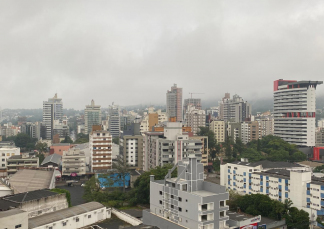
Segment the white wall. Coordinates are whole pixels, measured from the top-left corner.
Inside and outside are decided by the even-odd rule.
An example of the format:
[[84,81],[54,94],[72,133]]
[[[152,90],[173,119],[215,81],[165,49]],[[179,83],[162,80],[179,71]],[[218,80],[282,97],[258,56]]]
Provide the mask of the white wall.
[[[22,212],[17,214],[16,214],[1,218],[0,219],[0,228],[11,229],[19,228],[20,229],[28,229],[28,213],[26,212]],[[20,228],[15,226],[19,226],[20,224]],[[14,211],[16,211],[15,208]],[[11,211],[13,210],[8,210]]]
[[[48,229],[52,226],[52,229],[65,229],[63,228],[70,229],[75,229],[84,227],[93,224],[111,217],[111,209],[106,209],[106,207],[104,207],[99,209],[91,211],[68,218],[37,227],[33,228],[36,229]],[[63,223],[67,223],[64,227]],[[78,218],[78,223],[77,221]]]

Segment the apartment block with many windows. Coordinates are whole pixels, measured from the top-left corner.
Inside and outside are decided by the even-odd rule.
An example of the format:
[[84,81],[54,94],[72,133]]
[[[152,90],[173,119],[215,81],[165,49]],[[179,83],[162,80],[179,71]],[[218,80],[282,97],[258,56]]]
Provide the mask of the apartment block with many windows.
[[[154,180],[154,175],[151,176],[150,187],[150,209],[143,212],[143,223],[156,226],[160,228],[190,228],[195,229],[199,228],[210,229],[221,229],[226,227],[226,222],[229,218],[226,213],[229,208],[226,204],[226,200],[228,200],[229,195],[225,187],[212,183],[204,181],[204,173],[203,164],[197,162],[196,157],[189,157],[188,159],[178,162],[163,180]],[[177,167],[178,176],[171,179],[171,173]]]
[[107,131],[101,130],[95,130],[90,133],[90,139],[89,143],[91,159],[91,170],[95,172],[99,171],[101,172],[104,170],[108,170],[112,168],[112,138],[111,134]]
[[274,81],[274,135],[278,136],[287,142],[302,147],[315,146],[315,129],[316,97],[316,87],[324,82],[322,81],[307,81],[285,80],[282,79]]

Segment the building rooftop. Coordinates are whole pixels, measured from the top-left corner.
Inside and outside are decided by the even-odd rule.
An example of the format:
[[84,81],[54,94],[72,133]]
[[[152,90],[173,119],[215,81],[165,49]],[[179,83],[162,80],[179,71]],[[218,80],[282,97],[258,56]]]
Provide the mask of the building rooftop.
[[10,156],[12,157],[8,158],[9,160],[22,159],[36,159],[37,161],[37,159],[34,155],[24,156],[24,157],[21,155],[13,155],[15,156]]
[[12,201],[17,203],[21,203],[29,201],[36,200],[46,197],[57,195],[58,195],[58,193],[49,191],[50,190],[36,190],[34,191],[22,193],[17,194],[3,197],[4,200]]
[[104,207],[105,206],[97,202],[90,202],[88,203],[87,203],[64,209],[46,214],[36,217],[30,218],[29,220],[29,224],[28,228],[32,229],[33,228],[37,227],[62,220],[81,214],[84,214],[90,211],[96,210]]
[[41,164],[42,165],[46,164],[50,162],[54,163],[58,165],[62,162],[61,161],[62,156],[59,155],[54,153],[55,154],[52,154],[46,157],[45,158]]
[[3,211],[7,211],[13,208],[15,208],[19,206],[19,203],[17,203],[3,199],[0,199],[0,214]]
[[4,211],[0,211],[0,219],[6,217],[14,215],[21,213],[22,213],[26,212],[20,209],[10,209],[12,210]]
[[244,213],[240,213],[229,211],[228,210],[227,215],[228,215],[230,220],[238,221],[242,221],[252,218],[256,217],[254,216],[252,216]]
[[266,176],[276,177],[278,178],[289,179],[290,177],[290,170],[280,169],[272,169],[267,171],[261,172],[255,172],[252,174],[258,174],[258,175],[260,174]]
[[51,183],[54,171],[33,170],[23,169],[24,170],[19,170],[13,175],[9,178],[9,182],[11,186],[11,187],[14,191],[14,193],[19,193],[36,190],[44,189],[49,188],[49,187]]
[[216,193],[211,192],[203,190],[198,190],[200,191],[194,191],[190,193],[203,197],[212,196],[216,195]]
[[274,162],[266,160],[262,161],[256,162],[243,162],[239,161],[231,162],[231,164],[234,164],[247,166],[252,167],[256,167],[261,165],[263,169],[278,168],[284,168],[301,167],[305,167],[303,166],[295,163],[285,162]]

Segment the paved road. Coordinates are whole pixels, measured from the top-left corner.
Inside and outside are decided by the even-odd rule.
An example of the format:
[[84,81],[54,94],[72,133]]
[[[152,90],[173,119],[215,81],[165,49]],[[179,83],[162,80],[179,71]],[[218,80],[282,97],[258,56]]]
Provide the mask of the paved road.
[[84,193],[84,188],[80,186],[71,186],[73,187],[68,186],[64,185],[66,186],[56,186],[57,188],[64,189],[69,191],[71,195],[71,202],[72,206],[80,205],[81,204],[85,203],[85,202],[82,197]]

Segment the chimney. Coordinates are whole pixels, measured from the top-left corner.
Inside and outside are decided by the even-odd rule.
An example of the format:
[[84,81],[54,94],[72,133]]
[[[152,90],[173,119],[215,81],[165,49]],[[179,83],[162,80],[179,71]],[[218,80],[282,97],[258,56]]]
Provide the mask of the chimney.
[[150,181],[154,181],[154,175],[150,175]]

